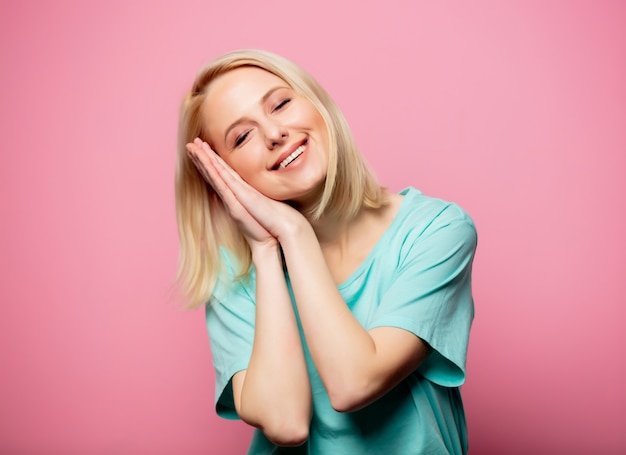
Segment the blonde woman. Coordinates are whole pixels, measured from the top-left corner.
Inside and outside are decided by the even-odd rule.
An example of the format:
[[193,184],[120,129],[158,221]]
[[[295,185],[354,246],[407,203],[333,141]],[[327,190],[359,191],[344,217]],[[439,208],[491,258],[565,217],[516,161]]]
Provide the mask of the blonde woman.
[[265,51],[241,50],[221,56],[200,71],[181,109],[176,184],[177,213],[181,248],[179,278],[183,292],[192,305],[204,305],[216,374],[216,410],[223,418],[239,418],[257,428],[248,453],[367,454],[459,454],[467,452],[466,426],[459,388],[464,381],[467,346],[472,317],[471,270],[477,235],[471,219],[457,205],[426,196],[412,187],[394,195],[379,184],[355,146],[349,128],[337,106],[314,79],[291,61]]

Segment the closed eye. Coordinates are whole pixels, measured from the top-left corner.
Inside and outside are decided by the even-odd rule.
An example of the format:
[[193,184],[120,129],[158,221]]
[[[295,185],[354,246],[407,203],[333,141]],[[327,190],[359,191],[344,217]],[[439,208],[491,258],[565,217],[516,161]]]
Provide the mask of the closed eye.
[[279,110],[288,104],[291,100],[290,98],[286,98],[280,102],[274,107],[273,111],[275,111]]
[[241,145],[245,140],[249,134],[249,131],[247,131],[243,133],[236,138],[234,146],[237,147]]

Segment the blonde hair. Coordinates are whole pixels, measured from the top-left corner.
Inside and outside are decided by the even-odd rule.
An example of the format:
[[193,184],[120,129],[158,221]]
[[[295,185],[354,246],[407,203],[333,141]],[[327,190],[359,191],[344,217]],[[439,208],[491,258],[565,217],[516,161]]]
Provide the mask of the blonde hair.
[[201,112],[207,88],[215,78],[237,68],[248,66],[263,69],[282,79],[298,93],[310,101],[319,112],[327,125],[329,141],[329,162],[323,192],[315,205],[302,214],[310,220],[318,220],[323,217],[351,219],[364,207],[377,208],[385,204],[387,196],[357,148],[346,120],[334,101],[312,76],[294,63],[276,54],[259,50],[238,50],[224,55],[209,63],[198,72],[191,90],[184,98],[180,112],[177,151],[175,192],[180,251],[177,279],[183,295],[190,307],[198,306],[208,301],[222,267],[220,248],[225,248],[237,262],[239,278],[245,276],[250,271],[251,255],[247,242],[238,228],[229,216],[220,198],[204,180],[187,155],[186,145],[198,137],[206,141],[208,137]]

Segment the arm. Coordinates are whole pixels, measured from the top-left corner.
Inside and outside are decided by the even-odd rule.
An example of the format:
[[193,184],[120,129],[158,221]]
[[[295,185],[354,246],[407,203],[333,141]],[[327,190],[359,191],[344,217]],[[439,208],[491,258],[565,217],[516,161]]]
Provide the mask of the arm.
[[236,409],[242,420],[261,429],[270,440],[279,445],[299,445],[307,439],[311,412],[311,392],[300,338],[290,298],[288,294],[277,246],[276,248],[257,249],[252,253],[256,271],[256,313],[254,343],[248,369],[237,373],[233,379],[233,390]]
[[[366,331],[349,311],[333,280],[312,227],[301,214],[284,204],[272,200],[262,195],[241,180],[238,175],[216,156],[212,155],[217,169],[234,196],[250,215],[279,241],[283,250],[308,346],[321,378],[328,392],[333,407],[339,411],[352,411],[365,406],[383,395],[411,373],[426,359],[430,351],[429,346],[412,332],[395,327],[380,327]],[[433,251],[434,258],[430,256],[423,265],[436,281],[441,269],[449,267],[445,255],[450,252]],[[416,299],[425,298],[434,293],[445,300],[445,283],[434,281],[435,289],[416,290]],[[452,269],[456,266],[451,260]]]
[[429,353],[429,348],[420,338],[410,332],[395,327],[381,327],[366,331],[354,317],[343,300],[329,271],[314,232],[308,223],[302,223],[279,238],[284,252],[301,319],[311,354],[329,395],[333,407],[337,410],[343,412],[356,410],[365,406],[383,395],[416,369]]
[[236,411],[243,421],[261,429],[272,442],[279,445],[299,445],[307,439],[311,412],[311,394],[305,360],[295,316],[286,285],[277,240],[255,221],[237,201],[230,190],[225,185],[206,154],[202,154],[198,144],[189,144],[190,155],[207,180],[216,190],[227,206],[232,217],[238,222],[250,246],[256,273],[256,306],[254,340],[250,361],[246,370],[239,371],[232,378],[233,395]]
[[[288,235],[281,240],[308,345],[336,410],[347,411],[358,409],[383,395],[417,368],[420,375],[437,384],[454,388],[463,383],[465,375],[465,359],[470,326],[473,316],[473,304],[471,294],[471,272],[476,243],[476,231],[471,219],[454,205],[428,202],[431,210],[420,204],[418,222],[405,212],[404,219],[411,220],[403,234],[394,239],[397,249],[388,275],[390,284],[378,298],[377,307],[368,324],[371,329],[366,331],[353,319],[344,302],[335,300],[337,289],[333,283],[324,288],[320,284],[322,279],[333,282],[328,271],[314,282],[312,278],[322,269],[323,258],[316,239],[306,241],[308,234]],[[315,282],[316,295],[307,289]],[[330,349],[324,343],[334,343]],[[306,262],[301,262],[302,255],[306,257]]]
[[337,289],[329,271],[312,227],[302,215],[285,204],[270,199],[262,195],[248,185],[205,145],[203,149],[232,195],[239,205],[243,206],[250,215],[279,241],[283,249],[306,338],[313,359],[331,400],[332,407],[340,411],[349,411],[361,408],[384,394],[412,372],[428,355],[428,347],[420,338],[405,330],[389,327],[377,328],[369,332],[364,329],[350,312]]

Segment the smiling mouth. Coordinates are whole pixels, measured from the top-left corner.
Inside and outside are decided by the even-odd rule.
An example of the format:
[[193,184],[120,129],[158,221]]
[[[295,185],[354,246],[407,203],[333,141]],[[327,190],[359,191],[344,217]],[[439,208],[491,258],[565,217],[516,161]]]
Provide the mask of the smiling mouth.
[[298,148],[282,161],[280,162],[276,168],[276,170],[280,170],[284,169],[303,153],[307,145],[308,141],[305,142],[305,143],[298,147]]

